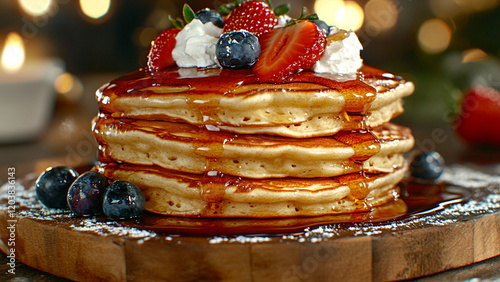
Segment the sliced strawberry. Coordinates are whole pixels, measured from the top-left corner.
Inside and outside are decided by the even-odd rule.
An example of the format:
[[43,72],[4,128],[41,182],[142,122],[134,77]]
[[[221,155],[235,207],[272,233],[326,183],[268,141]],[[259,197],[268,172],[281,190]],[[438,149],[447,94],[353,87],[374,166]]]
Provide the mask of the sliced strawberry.
[[259,39],[261,47],[261,54],[253,69],[254,72],[258,77],[261,82],[271,82],[275,83],[283,81],[292,74],[297,72],[302,69],[308,69],[312,67],[316,61],[320,59],[325,49],[325,37],[322,31],[313,22],[307,21],[299,21],[298,23],[282,28],[278,28],[262,35]]
[[494,89],[489,87],[475,87],[467,93],[461,107],[461,112],[455,123],[455,128],[458,134],[467,142],[471,144],[487,144],[500,146],[500,93]]
[[172,50],[175,48],[176,42],[175,38],[181,29],[173,28],[164,31],[159,35],[156,38],[153,42],[148,57],[148,61],[147,65],[150,72],[156,72],[164,68],[171,66],[175,64],[175,62],[172,57]]
[[257,37],[273,28],[278,22],[274,14],[273,10],[269,7],[267,3],[260,1],[247,1],[237,6],[226,20],[223,30],[223,32],[228,32],[241,30],[245,30],[251,32]]

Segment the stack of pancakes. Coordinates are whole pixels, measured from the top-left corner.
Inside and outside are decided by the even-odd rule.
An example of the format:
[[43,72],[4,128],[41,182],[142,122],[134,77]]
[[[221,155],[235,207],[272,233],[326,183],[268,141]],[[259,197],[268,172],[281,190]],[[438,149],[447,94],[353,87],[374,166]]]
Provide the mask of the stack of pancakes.
[[99,89],[97,95],[100,112],[94,123],[94,133],[99,145],[100,170],[109,178],[131,181],[140,187],[146,198],[146,210],[165,215],[214,217],[274,217],[311,216],[365,211],[393,200],[398,194],[397,183],[402,180],[407,169],[403,155],[412,148],[414,141],[409,129],[388,122],[403,111],[401,99],[413,92],[413,84],[391,74],[364,65],[356,76],[350,77],[304,71],[293,75],[286,82],[278,84],[260,83],[250,70],[178,68],[174,67],[155,73],[140,70],[117,79]]

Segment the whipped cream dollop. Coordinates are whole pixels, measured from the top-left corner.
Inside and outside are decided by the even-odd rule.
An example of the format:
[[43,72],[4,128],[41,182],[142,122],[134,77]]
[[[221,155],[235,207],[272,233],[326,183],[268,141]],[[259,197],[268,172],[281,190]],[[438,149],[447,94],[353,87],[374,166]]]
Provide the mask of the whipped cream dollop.
[[215,50],[217,41],[222,33],[222,29],[217,27],[211,21],[204,24],[199,19],[194,19],[189,23],[176,35],[176,46],[172,52],[172,56],[176,63],[180,67],[205,67],[217,64]]
[[[353,31],[347,32],[347,36],[341,40],[333,40],[326,46],[325,51],[321,58],[317,61],[313,67],[314,72],[321,73],[346,74],[354,74],[362,66],[363,60],[361,59],[360,52],[363,48],[357,36]],[[332,26],[329,33],[329,36],[333,36],[339,32],[344,32]]]

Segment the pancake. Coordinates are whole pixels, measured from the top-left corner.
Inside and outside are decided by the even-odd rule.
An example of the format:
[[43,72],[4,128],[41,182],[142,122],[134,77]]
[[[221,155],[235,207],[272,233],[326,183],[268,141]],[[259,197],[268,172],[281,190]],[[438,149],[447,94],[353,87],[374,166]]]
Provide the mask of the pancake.
[[374,128],[383,124],[389,121],[403,112],[402,99],[398,100],[388,105],[376,110],[370,110],[364,115],[355,115],[342,112],[337,114],[323,115],[319,115],[299,123],[288,125],[281,125],[260,127],[256,126],[237,127],[231,126],[219,125],[218,127],[223,130],[236,133],[251,134],[267,134],[298,138],[308,138],[334,135],[336,133],[343,130],[350,130],[364,128]]
[[212,125],[234,133],[269,134],[298,138],[332,135],[341,130],[346,130],[377,127],[402,112],[401,99],[411,94],[414,89],[413,84],[386,72],[365,66],[358,75],[352,77],[327,74],[320,74],[309,71],[304,71],[293,75],[287,83],[276,84],[260,83],[250,70],[171,68],[155,73],[138,71],[117,79],[102,87],[97,93],[100,111],[116,118],[130,118],[146,120],[159,120],[184,122],[199,126]]
[[209,173],[201,175],[168,170],[155,166],[146,166],[126,164],[108,164],[100,167],[101,172],[106,176],[115,179],[130,181],[138,185],[146,196],[146,210],[159,214],[180,216],[223,217],[242,217],[265,218],[299,216],[315,216],[348,213],[365,211],[393,200],[398,194],[397,183],[402,180],[407,169],[406,166],[391,173],[383,174],[365,174],[359,173],[327,178],[285,178],[281,179],[269,178],[260,180]]
[[394,200],[398,195],[397,183],[402,180],[407,170],[403,154],[413,148],[414,140],[408,128],[389,123],[392,118],[403,112],[402,99],[413,92],[415,85],[394,75],[365,65],[355,76],[323,74],[305,70],[291,75],[285,82],[277,84],[259,82],[251,70],[235,70],[216,68],[199,69],[171,67],[154,73],[140,70],[121,77],[100,88],[96,94],[100,112],[94,122],[94,134],[99,146],[100,171],[111,179],[131,181],[140,187],[147,199],[146,210],[159,214],[192,217],[238,217],[261,218],[332,215],[366,211]]
[[370,131],[342,131],[333,136],[310,138],[293,138],[265,135],[236,134],[219,131],[212,131],[185,123],[158,121],[123,119],[117,119],[101,114],[94,124],[94,133],[99,145],[101,163],[122,162],[143,165],[156,165],[163,168],[199,174],[209,171],[217,171],[227,174],[251,178],[314,177],[328,177],[362,171],[373,173],[378,172],[388,173],[402,167],[404,161],[403,154],[412,148],[414,141],[409,129],[398,125],[387,123]]

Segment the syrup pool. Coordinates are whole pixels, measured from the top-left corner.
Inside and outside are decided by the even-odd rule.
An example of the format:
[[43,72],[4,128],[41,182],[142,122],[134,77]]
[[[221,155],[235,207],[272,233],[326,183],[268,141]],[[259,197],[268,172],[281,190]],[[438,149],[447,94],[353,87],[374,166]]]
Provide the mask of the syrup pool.
[[429,183],[420,183],[405,181],[399,184],[403,192],[401,197],[382,206],[373,208],[367,212],[363,212],[316,217],[284,218],[261,219],[229,218],[222,219],[177,217],[158,215],[146,212],[141,219],[134,221],[127,221],[121,222],[122,226],[155,232],[157,234],[191,236],[200,236],[204,237],[215,236],[255,235],[264,236],[270,235],[281,236],[299,236],[312,229],[319,229],[328,228],[334,225],[340,229],[347,229],[354,224],[361,223],[386,224],[395,221],[419,217],[441,210],[450,205],[467,202],[472,194],[469,189],[453,185]]

